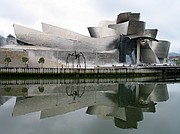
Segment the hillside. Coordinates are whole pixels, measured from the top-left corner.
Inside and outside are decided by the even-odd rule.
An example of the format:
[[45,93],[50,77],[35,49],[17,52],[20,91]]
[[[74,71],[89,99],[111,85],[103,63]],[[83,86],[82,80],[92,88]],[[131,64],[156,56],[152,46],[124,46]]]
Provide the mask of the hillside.
[[174,56],[172,57],[176,56],[180,56],[180,53],[170,52],[168,55],[168,57],[171,57]]

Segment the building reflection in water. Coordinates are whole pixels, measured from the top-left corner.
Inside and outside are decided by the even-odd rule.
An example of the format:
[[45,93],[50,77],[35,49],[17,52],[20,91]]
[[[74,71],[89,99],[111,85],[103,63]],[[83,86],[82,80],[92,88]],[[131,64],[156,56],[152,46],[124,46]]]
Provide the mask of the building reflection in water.
[[102,83],[85,83],[73,82],[75,83],[53,84],[36,83],[26,84],[8,84],[0,85],[0,100],[2,104],[10,98],[5,96],[16,96],[16,102],[13,111],[12,116],[18,116],[30,113],[32,112],[41,111],[41,119],[63,114],[83,108],[87,107],[86,113],[90,115],[95,115],[100,118],[106,119],[110,119],[114,120],[115,126],[121,128],[125,129],[132,128],[137,128],[138,122],[143,120],[143,112],[156,112],[156,104],[159,102],[165,101],[169,98],[168,94],[167,85],[164,83],[151,83],[144,82],[140,83],[126,82],[118,82],[110,83],[112,82]]

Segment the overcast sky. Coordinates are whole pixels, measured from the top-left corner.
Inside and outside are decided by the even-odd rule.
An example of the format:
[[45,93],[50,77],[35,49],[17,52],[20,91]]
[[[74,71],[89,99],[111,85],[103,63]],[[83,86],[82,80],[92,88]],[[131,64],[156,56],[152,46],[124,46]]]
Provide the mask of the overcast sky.
[[180,52],[180,18],[178,14],[180,13],[180,0],[118,0],[0,0],[0,35],[6,36],[10,33],[14,35],[13,24],[18,24],[26,26],[34,29],[41,30],[41,22],[50,23],[50,24],[69,29],[76,32],[89,36],[88,32],[87,27],[92,26],[97,26],[100,20],[115,20],[117,15],[122,12],[126,12],[128,11],[133,12],[137,12],[141,13],[141,20],[146,22],[146,28],[155,28],[159,29],[157,39],[161,39],[170,41],[171,43],[170,52]]

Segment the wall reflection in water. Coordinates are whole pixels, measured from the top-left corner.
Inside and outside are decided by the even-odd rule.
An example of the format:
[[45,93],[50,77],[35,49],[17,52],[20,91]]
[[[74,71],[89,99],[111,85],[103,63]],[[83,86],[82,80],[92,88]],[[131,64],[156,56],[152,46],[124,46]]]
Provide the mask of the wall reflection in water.
[[132,128],[137,128],[138,122],[143,120],[143,112],[156,112],[156,103],[168,100],[169,97],[166,83],[161,83],[143,82],[139,83],[135,82],[101,82],[97,83],[89,82],[83,83],[85,82],[74,81],[76,82],[51,84],[43,83],[29,83],[29,84],[21,82],[15,83],[5,83],[0,85],[0,106],[10,98],[6,96],[16,96],[16,102],[13,111],[12,116],[18,116],[30,113],[32,112],[41,111],[40,119],[42,119],[71,112],[79,109],[87,107],[86,113],[90,115],[95,115],[100,118],[105,119],[110,119],[114,120],[115,126],[121,128],[125,129]]

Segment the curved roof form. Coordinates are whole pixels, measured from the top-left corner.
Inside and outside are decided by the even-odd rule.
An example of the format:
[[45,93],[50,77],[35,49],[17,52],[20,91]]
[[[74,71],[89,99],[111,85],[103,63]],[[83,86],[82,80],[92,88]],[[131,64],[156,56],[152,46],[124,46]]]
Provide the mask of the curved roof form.
[[[95,65],[94,59],[97,58],[96,63],[102,62],[103,65],[107,63],[107,64],[114,63],[113,61],[129,64],[135,64],[144,63],[148,64],[161,63],[165,62],[169,52],[170,42],[162,40],[157,40],[156,38],[158,30],[156,29],[145,29],[146,22],[140,20],[140,13],[125,12],[119,14],[116,19],[116,21],[111,21],[105,20],[100,22],[98,26],[87,27],[90,34],[90,37],[59,27],[44,23],[42,23],[42,31],[39,31],[19,25],[15,24],[14,26],[14,30],[18,43],[19,44],[24,45],[23,47],[33,46],[35,48],[50,49],[53,51],[59,51],[64,52],[63,56],[61,54],[61,61],[64,61],[62,57],[65,57],[69,53],[74,52],[74,50],[80,51],[86,54],[87,61],[91,64],[93,62]],[[4,42],[4,38],[0,38],[0,46]],[[56,59],[58,57],[53,55]]]
[[144,41],[146,42],[141,42],[141,54],[142,62],[148,64],[158,63],[159,65],[160,62],[156,54],[155,53],[152,49],[148,42]]
[[115,36],[112,36],[104,38],[92,38],[84,36],[68,30],[56,27],[51,25],[45,24],[43,22],[43,31],[45,32],[42,32],[35,30],[22,26],[18,25],[14,25],[14,29],[17,39],[26,43],[36,45],[34,46],[39,46],[55,48],[55,47],[60,49],[69,50],[73,50],[75,46],[78,50],[83,51],[103,51],[112,50],[116,48],[117,48],[117,46],[119,38]]
[[127,12],[123,12],[125,13],[120,13],[117,17],[116,23],[119,24],[117,23],[122,23],[130,20],[134,20],[139,21],[140,17],[140,13],[135,13]]
[[148,37],[155,38],[156,38],[158,30],[159,29],[145,29],[144,34],[143,35]]
[[134,35],[128,35],[124,37],[128,38],[130,40],[136,40],[141,39],[139,40],[148,39],[149,40],[158,42],[158,40],[154,38],[148,36],[144,36]]
[[104,27],[88,27],[88,31],[89,31],[91,37],[98,38],[100,38],[112,36],[116,36],[117,34],[116,30],[110,28]]
[[159,40],[159,42],[152,41],[151,46],[153,51],[154,51],[158,58],[167,58],[167,57],[169,50],[170,46],[170,42],[168,41],[163,40]]
[[[93,38],[79,34],[75,32],[65,29],[59,27],[44,23],[42,23],[42,28],[44,33],[50,34],[61,37],[62,38],[76,40],[77,40],[79,44],[81,42],[95,48],[95,50],[105,51],[107,50],[111,50],[117,48],[118,40],[119,42],[119,37],[117,36],[111,36],[99,38]],[[101,47],[103,48],[100,48]]]
[[143,35],[145,30],[145,22],[141,21],[130,20],[132,21],[123,22],[125,23],[113,24],[112,24],[107,27],[114,29],[119,32],[119,35],[123,34],[124,35],[130,35],[134,34],[139,35]]
[[163,40],[159,40],[159,42],[152,41],[151,43],[151,47],[154,52],[159,59],[160,61],[160,63],[164,63],[166,59],[168,56],[170,46],[170,42],[168,41]]

